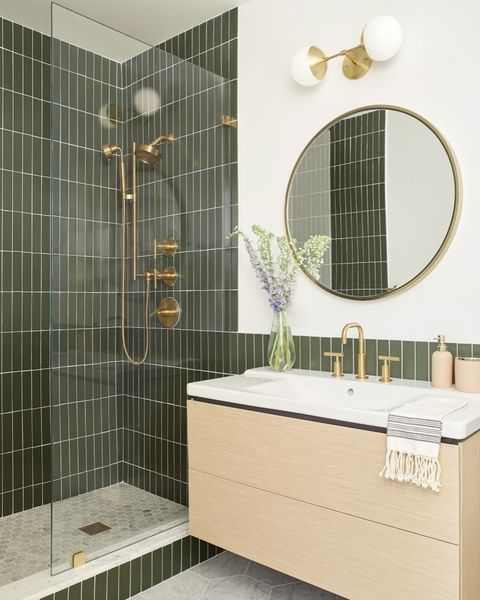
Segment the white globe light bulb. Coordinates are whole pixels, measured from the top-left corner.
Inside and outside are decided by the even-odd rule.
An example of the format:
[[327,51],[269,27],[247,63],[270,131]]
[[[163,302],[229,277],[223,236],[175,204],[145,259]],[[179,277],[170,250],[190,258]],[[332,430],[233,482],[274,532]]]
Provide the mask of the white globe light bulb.
[[396,19],[388,15],[380,15],[368,23],[365,27],[363,33],[363,43],[370,58],[374,61],[385,61],[391,59],[399,50],[401,46],[403,38],[403,34],[401,26]]
[[308,46],[298,50],[294,55],[291,66],[291,72],[292,76],[300,85],[307,86],[314,86],[320,82],[326,69],[326,63],[321,63],[321,61],[324,56],[322,51],[313,46]]

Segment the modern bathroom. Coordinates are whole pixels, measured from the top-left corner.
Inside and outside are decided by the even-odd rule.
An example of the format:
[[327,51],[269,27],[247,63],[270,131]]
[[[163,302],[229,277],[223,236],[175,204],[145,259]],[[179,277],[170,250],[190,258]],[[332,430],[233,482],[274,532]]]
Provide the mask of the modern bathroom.
[[320,0],[115,0],[0,0],[0,600],[480,600],[480,280],[474,268],[480,219],[480,172],[474,144],[477,127],[471,117],[480,97],[478,24],[480,7],[470,0],[374,0],[327,3]]

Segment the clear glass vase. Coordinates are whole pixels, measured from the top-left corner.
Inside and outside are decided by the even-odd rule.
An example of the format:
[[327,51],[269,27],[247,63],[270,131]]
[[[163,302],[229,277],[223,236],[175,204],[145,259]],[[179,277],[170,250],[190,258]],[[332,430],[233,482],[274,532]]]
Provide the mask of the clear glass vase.
[[275,312],[268,347],[268,361],[273,371],[286,371],[291,369],[295,363],[296,355],[295,347],[292,334],[286,318],[286,311]]

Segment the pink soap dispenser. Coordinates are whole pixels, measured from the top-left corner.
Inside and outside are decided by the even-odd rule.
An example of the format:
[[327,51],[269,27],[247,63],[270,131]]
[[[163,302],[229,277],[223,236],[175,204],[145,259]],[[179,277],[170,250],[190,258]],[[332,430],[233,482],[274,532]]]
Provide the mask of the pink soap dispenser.
[[432,387],[439,388],[451,388],[453,381],[453,355],[448,351],[444,335],[438,335],[435,339],[438,343],[438,348],[432,355]]

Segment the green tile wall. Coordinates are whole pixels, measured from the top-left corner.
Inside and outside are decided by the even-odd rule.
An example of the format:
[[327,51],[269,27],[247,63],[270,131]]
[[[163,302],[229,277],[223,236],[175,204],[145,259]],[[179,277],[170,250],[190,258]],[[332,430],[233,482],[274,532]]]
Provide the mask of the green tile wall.
[[[245,369],[259,367],[268,365],[267,352],[269,336],[261,334],[245,334],[233,332],[218,333],[192,332],[184,340],[178,355],[178,361],[185,364],[192,360],[194,348],[202,346],[201,355],[196,355],[198,369],[193,373],[179,375],[179,390],[183,389],[184,382],[231,374],[242,374]],[[372,376],[379,376],[382,368],[377,356],[387,354],[401,357],[401,363],[392,363],[392,377],[421,381],[431,381],[431,356],[437,346],[435,342],[387,340],[378,340],[366,339],[367,373]],[[323,355],[327,351],[344,351],[344,373],[356,373],[356,356],[358,352],[358,341],[351,338],[343,348],[340,338],[327,338],[303,336],[294,336],[297,356],[294,368],[311,370],[332,371],[331,359]],[[470,344],[448,343],[448,348],[454,356],[473,356],[480,357],[480,345]],[[174,345],[178,334],[173,333],[172,336]]]
[[377,110],[343,119],[330,128],[331,234],[332,289],[343,294],[364,297],[373,296],[383,293],[388,285],[385,195],[385,110]]
[[0,18],[0,331],[0,517],[48,502],[50,496],[49,475],[49,389],[48,382],[49,234],[49,38],[39,33]]
[[[162,285],[150,295],[152,307],[166,296],[175,296],[182,309],[181,321],[174,330],[164,330],[156,320],[152,320],[151,350],[146,364],[141,368],[124,365],[125,433],[124,441],[125,479],[129,483],[183,504],[187,504],[186,383],[196,377],[205,347],[205,339],[222,332],[235,330],[237,326],[237,310],[236,243],[226,239],[237,223],[237,184],[236,129],[223,126],[220,121],[223,114],[236,116],[237,54],[237,11],[233,10],[183,33],[126,63],[124,67],[127,79],[125,103],[127,115],[125,132],[126,140],[147,141],[173,131],[177,140],[170,146],[161,145],[162,159],[157,167],[140,168],[138,180],[139,268],[143,270],[156,266],[160,270],[172,264],[180,276],[172,289]],[[128,343],[138,357],[143,345],[143,281],[129,285],[128,300]],[[161,91],[161,109],[147,118],[132,111],[134,95],[143,86]],[[154,238],[160,240],[172,235],[180,245],[179,251],[171,258],[159,256],[155,266],[152,246]]]
[[191,536],[187,536],[168,545],[91,578],[83,581],[49,596],[45,596],[42,600],[123,600],[135,595],[212,557],[221,552],[219,548]]
[[118,180],[115,166],[103,159],[101,148],[103,141],[122,145],[122,127],[105,126],[98,116],[103,106],[120,104],[123,89],[121,67],[118,63],[52,37],[50,67],[52,88],[51,95],[50,225],[51,253],[50,303],[51,307],[50,356],[51,435],[52,449],[52,498],[57,501],[117,483],[123,479],[122,443],[123,425],[121,382],[122,358],[118,333],[118,239],[120,208],[117,185]]

